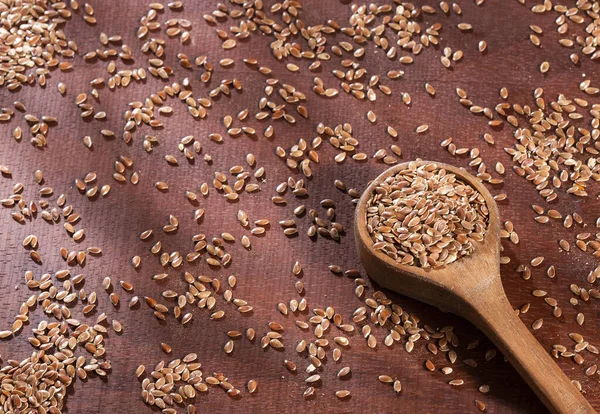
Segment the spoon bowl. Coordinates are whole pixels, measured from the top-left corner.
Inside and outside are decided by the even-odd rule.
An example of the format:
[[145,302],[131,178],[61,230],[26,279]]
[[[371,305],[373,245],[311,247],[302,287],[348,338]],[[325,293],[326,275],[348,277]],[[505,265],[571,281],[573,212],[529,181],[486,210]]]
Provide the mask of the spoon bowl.
[[367,228],[367,202],[377,186],[387,178],[409,168],[409,163],[398,164],[384,172],[373,180],[362,195],[356,208],[354,228],[357,250],[362,263],[371,278],[381,286],[460,316],[470,321],[487,335],[507,358],[551,412],[564,414],[591,413],[596,412],[521,321],[507,299],[500,279],[500,216],[494,199],[481,182],[463,169],[442,163],[427,161],[413,161],[414,165],[434,164],[455,175],[457,179],[470,185],[482,195],[488,208],[488,226],[482,241],[476,242],[474,251],[450,264],[439,268],[423,268],[416,265],[402,265],[383,252],[375,250]]

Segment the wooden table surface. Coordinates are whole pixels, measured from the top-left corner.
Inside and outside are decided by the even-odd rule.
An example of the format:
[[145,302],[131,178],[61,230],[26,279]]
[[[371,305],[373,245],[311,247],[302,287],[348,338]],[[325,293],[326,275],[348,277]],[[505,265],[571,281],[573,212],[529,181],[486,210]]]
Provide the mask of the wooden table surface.
[[[419,158],[437,160],[470,169],[468,155],[452,157],[439,143],[451,136],[458,147],[478,148],[490,171],[498,160],[506,166],[504,184],[489,186],[493,194],[507,193],[507,200],[499,203],[502,219],[513,221],[520,243],[502,242],[511,263],[502,266],[502,282],[514,308],[530,302],[530,311],[520,316],[527,326],[543,317],[543,327],[533,333],[549,353],[553,344],[574,345],[567,333],[579,332],[592,344],[600,345],[597,299],[571,306],[571,284],[592,288],[585,278],[599,263],[589,252],[561,252],[556,241],[562,238],[572,241],[583,226],[566,230],[558,219],[544,225],[535,222],[531,203],[582,216],[591,233],[600,211],[597,184],[590,183],[588,198],[575,197],[560,189],[558,199],[548,205],[529,182],[512,171],[513,162],[503,149],[514,145],[514,128],[507,123],[492,129],[484,116],[472,114],[457,101],[456,88],[463,88],[475,104],[492,108],[501,101],[498,92],[502,86],[510,91],[508,102],[534,105],[533,89],[543,87],[546,103],[561,95],[599,101],[578,89],[582,79],[598,82],[598,64],[583,56],[576,66],[568,58],[577,49],[560,47],[554,21],[559,13],[532,13],[533,1],[487,1],[478,7],[472,0],[461,1],[462,15],[445,14],[432,2],[436,12],[418,18],[423,28],[441,22],[440,46],[425,48],[409,66],[389,59],[369,41],[359,63],[392,89],[390,97],[379,93],[375,102],[360,101],[343,92],[331,70],[342,69],[335,54],[314,73],[308,70],[309,60],[275,60],[270,50],[271,36],[254,33],[230,50],[223,50],[215,29],[227,30],[239,21],[221,19],[217,26],[207,24],[201,16],[216,9],[216,1],[185,1],[182,10],[159,12],[158,21],[182,17],[192,22],[191,40],[183,45],[160,30],[149,35],[166,39],[164,63],[175,70],[167,82],[153,77],[117,89],[99,88],[99,99],[90,97],[92,78],[108,77],[106,60],[83,61],[84,53],[103,48],[99,34],[118,35],[133,49],[134,60],[125,65],[117,59],[117,69],[149,66],[136,34],[140,19],[148,10],[148,1],[106,2],[91,0],[98,23],[89,26],[77,11],[64,27],[66,37],[76,41],[79,49],[72,72],[51,71],[46,87],[26,86],[15,92],[0,87],[1,106],[11,107],[14,100],[24,103],[29,114],[56,116],[43,150],[31,146],[23,114],[17,111],[11,122],[1,122],[0,164],[9,166],[13,174],[0,177],[1,199],[9,196],[15,183],[23,183],[25,199],[40,200],[33,172],[43,170],[45,186],[52,187],[51,205],[61,193],[81,217],[76,229],[85,228],[85,238],[77,244],[64,230],[62,220],[52,226],[39,217],[20,225],[10,217],[11,208],[3,208],[0,220],[1,329],[8,329],[21,303],[33,294],[24,283],[24,272],[31,269],[36,277],[63,269],[85,274],[85,291],[98,293],[98,311],[83,317],[81,301],[71,307],[74,316],[92,324],[101,311],[124,324],[122,335],[109,331],[105,338],[106,356],[113,365],[106,379],[92,375],[85,381],[76,380],[67,398],[65,413],[151,412],[140,398],[141,386],[134,370],[143,363],[148,371],[161,360],[169,361],[195,351],[205,376],[221,371],[242,394],[232,399],[217,387],[195,397],[197,412],[477,412],[475,400],[483,400],[489,413],[538,413],[546,411],[501,354],[486,362],[485,353],[494,347],[475,327],[455,316],[390,292],[384,292],[397,304],[435,330],[450,325],[459,340],[457,361],[451,365],[445,353],[430,354],[422,338],[408,354],[401,341],[388,348],[382,343],[389,329],[372,326],[378,347],[370,350],[357,325],[340,362],[333,362],[329,345],[314,398],[303,399],[308,358],[295,352],[297,341],[315,339],[312,333],[295,327],[295,320],[309,321],[313,309],[331,306],[350,324],[354,310],[365,303],[355,296],[354,278],[332,274],[329,264],[363,271],[354,250],[352,198],[334,187],[335,178],[360,191],[387,166],[369,157],[394,143],[402,149],[401,161]],[[310,143],[320,122],[330,127],[349,122],[369,161],[334,163],[335,149],[324,139],[311,179],[305,179],[308,197],[298,198],[286,192],[286,206],[272,204],[276,186],[289,177],[303,178],[274,154],[278,145],[288,150],[302,138]],[[196,98],[205,97],[224,79],[241,79],[243,91],[215,97],[205,119],[192,119],[184,105],[171,98],[174,114],[162,117],[164,128],[139,128],[128,145],[121,138],[128,101],[143,100],[167,84],[187,78]],[[225,318],[211,322],[209,311],[188,305],[194,319],[184,327],[172,317],[173,300],[159,297],[164,290],[185,291],[184,271],[219,279],[224,287],[229,274],[238,277],[234,295],[253,305],[253,312],[241,314],[218,293],[216,309],[225,310]],[[269,78],[241,61],[250,57],[273,70],[270,76],[306,94],[307,120],[289,108],[297,123],[253,118]],[[194,263],[164,270],[149,246],[161,240],[164,251],[192,252],[192,235],[204,232],[209,239],[224,232],[232,233],[237,241],[224,247],[233,257],[227,268],[211,269],[202,257]],[[296,218],[299,236],[286,237],[277,222],[294,217],[293,211],[300,203],[324,213],[318,202],[327,197],[336,202],[336,220],[347,229],[340,241],[308,237],[309,217]],[[229,202],[212,187],[213,174],[244,163],[248,152],[267,170],[259,192],[240,194],[238,202]],[[298,16],[308,26],[326,23],[330,18],[347,27],[353,2],[304,0]],[[596,355],[585,351],[582,366],[565,357],[556,361],[570,378],[580,381],[587,399],[600,410],[599,375],[585,376],[585,369],[597,363]],[[38,322],[48,318],[37,306],[21,333],[0,343],[2,362],[25,359],[33,350],[27,339]],[[213,162],[187,162],[177,148],[181,137],[194,134]],[[216,66],[209,84],[200,83],[200,68],[184,69],[177,62],[177,52],[192,58],[205,54]],[[140,180],[138,186],[113,181],[113,164],[121,154],[131,158]],[[97,185],[111,184],[109,196],[87,199],[73,184],[93,170],[97,175]],[[256,127],[257,136],[228,137],[222,119],[248,107],[249,118],[233,125]],[[74,251],[97,245],[103,252],[101,256],[89,255],[84,266],[68,266],[58,253],[61,246]],[[162,323],[145,304],[129,310],[126,302],[134,295],[158,299],[172,310]],[[261,349],[260,341],[272,320],[283,325],[284,350]],[[276,304],[300,298],[295,289],[297,279],[304,283],[308,312],[281,315]],[[101,285],[105,277],[133,282],[133,294],[116,287],[122,303],[115,309]],[[264,217],[272,222],[264,236],[254,236],[235,219],[240,208],[253,221]],[[106,111],[106,120],[83,119],[73,100],[84,91],[97,112]],[[231,355],[223,351],[229,329],[244,332],[249,326],[256,330],[257,340],[237,339]],[[465,56],[449,70],[439,64],[444,46],[463,50]],[[21,243],[28,234],[37,235],[42,264],[33,263]],[[312,91],[314,76],[321,76],[326,86],[340,89],[339,97],[323,98]],[[560,303],[564,315],[554,319],[551,307],[530,293],[541,288]],[[540,255],[546,259],[526,281],[514,269]],[[403,390],[399,395],[376,379],[382,373],[402,380]],[[544,28],[539,49],[528,40],[532,23]],[[141,143],[147,133],[160,137],[152,153],[145,152]],[[171,214],[179,218],[179,231],[167,234],[161,230]],[[392,81],[384,75],[393,68],[405,71],[404,77]],[[342,366],[350,366],[353,374],[342,381],[335,376]],[[351,398],[339,401],[333,393],[341,388],[351,390]],[[225,56],[236,60],[234,66],[225,69],[216,63]],[[258,381],[258,391],[251,396],[244,385],[251,379]],[[10,137],[17,125],[26,132],[20,143]],[[245,234],[252,240],[252,250],[243,249],[239,238]],[[294,360],[299,372],[290,374],[282,361]],[[348,36],[328,35],[327,49]],[[303,265],[301,279],[291,272],[296,259]],[[170,189],[164,193],[153,188],[156,181],[165,181]],[[185,190],[199,194],[196,204],[185,200]],[[151,241],[140,241],[141,231],[154,229]],[[193,211],[200,207],[206,210],[202,220],[193,220]],[[175,154],[180,165],[168,165],[163,156]],[[223,144],[208,140],[209,133],[223,134]],[[553,263],[557,276],[550,280],[544,270]],[[457,23],[472,23],[472,31],[460,32]],[[395,140],[385,133],[388,124],[399,132]],[[65,97],[56,91],[59,81],[68,85]],[[210,195],[201,197],[200,184],[209,183]],[[402,91],[411,94],[412,105],[402,104]],[[276,132],[269,140],[262,134],[268,124]],[[423,365],[430,358],[438,369],[430,373]],[[576,325],[577,312],[586,313],[584,326]],[[435,98],[425,92],[426,81],[436,88]],[[143,263],[136,271],[130,262],[137,254]],[[476,50],[480,39],[488,42],[485,54]],[[543,60],[551,64],[545,76],[538,69]],[[86,134],[93,138],[93,150],[82,144]],[[495,145],[485,144],[483,133],[493,134]],[[173,347],[170,356],[161,351],[161,341]],[[297,74],[285,69],[288,62],[299,64]],[[114,130],[115,138],[102,137],[100,129]],[[377,288],[369,280],[365,297],[370,297]],[[451,387],[448,380],[463,378],[463,386]],[[168,272],[166,280],[154,281],[151,275]],[[369,109],[378,116],[374,124],[366,120]],[[338,331],[332,327],[324,336],[331,341]],[[428,132],[416,134],[416,127],[429,124]],[[439,372],[446,365],[455,369],[449,376]],[[471,351],[466,345],[477,339],[481,344]],[[465,366],[464,359],[476,360],[478,367]],[[491,387],[486,395],[477,390],[485,383]],[[583,25],[577,25],[570,33],[583,34]],[[283,104],[276,87],[272,100]]]

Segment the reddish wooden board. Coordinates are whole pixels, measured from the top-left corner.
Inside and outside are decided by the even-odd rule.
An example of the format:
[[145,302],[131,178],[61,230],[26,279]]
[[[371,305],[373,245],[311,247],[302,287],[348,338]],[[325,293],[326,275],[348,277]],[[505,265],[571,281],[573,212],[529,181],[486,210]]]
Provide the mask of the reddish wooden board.
[[[452,157],[438,144],[450,136],[458,146],[478,147],[488,167],[500,160],[507,168],[504,185],[491,187],[494,194],[505,191],[509,200],[499,204],[502,218],[513,222],[522,242],[517,245],[503,243],[512,263],[502,267],[502,281],[514,308],[531,301],[531,310],[521,318],[527,326],[543,316],[545,325],[534,334],[548,351],[557,343],[572,347],[568,332],[579,332],[593,345],[600,339],[597,301],[571,306],[569,284],[591,287],[584,278],[599,262],[589,254],[574,250],[569,254],[559,251],[557,239],[573,240],[576,230],[563,228],[557,220],[544,226],[536,223],[530,204],[546,205],[532,185],[511,172],[512,161],[502,148],[513,145],[513,128],[508,125],[492,130],[483,116],[474,115],[460,105],[454,89],[463,88],[474,102],[491,107],[500,101],[498,89],[508,87],[511,102],[533,104],[532,90],[542,86],[547,102],[560,95],[585,98],[578,86],[584,74],[595,83],[600,73],[596,63],[582,57],[580,67],[568,61],[572,50],[558,46],[554,13],[537,15],[516,1],[486,1],[481,7],[464,0],[462,17],[437,13],[424,16],[422,26],[442,22],[440,47],[425,49],[410,66],[390,61],[370,44],[361,64],[392,88],[391,97],[379,96],[375,103],[360,102],[342,92],[336,99],[321,98],[312,92],[313,76],[320,76],[331,88],[340,84],[330,73],[340,65],[330,62],[315,74],[307,71],[308,61],[298,63],[302,70],[293,74],[273,58],[268,45],[273,38],[255,33],[230,51],[223,51],[214,29],[201,18],[214,9],[216,1],[185,2],[183,12],[160,14],[159,21],[181,16],[193,22],[192,41],[183,47],[175,40],[167,40],[166,61],[176,71],[170,82],[189,77],[196,97],[207,96],[221,79],[239,77],[244,89],[216,99],[204,120],[193,120],[182,105],[173,101],[174,114],[164,118],[165,128],[155,132],[162,143],[149,155],[142,148],[143,129],[128,146],[120,139],[127,102],[143,99],[166,84],[153,78],[112,91],[104,87],[93,107],[107,112],[106,121],[83,121],[74,102],[76,94],[90,91],[89,80],[106,74],[106,62],[84,63],[82,54],[100,47],[99,34],[118,35],[135,50],[132,67],[148,67],[135,34],[139,20],[147,11],[147,1],[93,2],[97,24],[88,26],[77,13],[64,28],[67,37],[76,41],[80,49],[71,72],[52,71],[46,87],[28,86],[15,93],[0,88],[0,106],[10,107],[15,99],[24,103],[31,114],[57,116],[58,122],[49,132],[47,149],[34,149],[25,137],[20,144],[11,138],[12,128],[27,125],[20,113],[9,123],[1,123],[0,163],[12,168],[12,177],[0,177],[0,197],[8,197],[15,183],[22,182],[27,199],[38,199],[33,172],[40,168],[55,197],[62,193],[82,218],[78,228],[86,228],[85,240],[75,244],[59,223],[51,226],[39,218],[22,226],[10,218],[9,208],[0,210],[0,277],[1,325],[8,327],[22,302],[32,294],[24,284],[24,272],[31,269],[38,277],[67,267],[57,250],[101,246],[102,257],[89,257],[84,268],[71,271],[86,274],[85,291],[97,290],[100,310],[124,323],[124,334],[109,333],[104,343],[113,368],[106,379],[77,380],[65,403],[69,413],[151,412],[140,399],[141,387],[133,372],[140,363],[148,368],[195,351],[206,375],[222,371],[237,388],[243,389],[242,398],[232,399],[214,387],[194,400],[198,411],[253,412],[393,412],[475,412],[475,399],[484,401],[490,413],[539,413],[545,409],[501,355],[486,363],[484,353],[493,346],[473,326],[454,316],[386,291],[393,301],[420,318],[421,323],[437,328],[452,325],[461,342],[452,376],[425,370],[424,359],[431,359],[439,368],[450,364],[443,354],[430,355],[421,339],[410,354],[399,344],[387,349],[381,342],[388,331],[374,329],[380,343],[375,350],[369,349],[358,331],[349,336],[351,343],[338,364],[328,356],[315,399],[303,400],[306,357],[295,354],[296,342],[313,336],[296,328],[295,319],[309,320],[310,314],[281,316],[276,304],[298,298],[291,269],[295,260],[302,262],[308,309],[332,307],[348,321],[363,302],[355,296],[353,279],[332,275],[327,265],[361,269],[354,247],[351,198],[334,187],[334,179],[342,179],[349,188],[364,189],[386,166],[373,160],[335,165],[333,148],[324,141],[312,180],[306,180],[310,196],[301,200],[287,194],[288,205],[279,207],[270,202],[277,184],[300,173],[290,171],[274,153],[277,146],[288,149],[300,139],[313,140],[318,122],[331,126],[350,122],[362,150],[369,155],[394,143],[402,148],[402,161],[418,158],[437,160],[468,168],[469,157]],[[225,282],[232,273],[239,280],[233,294],[254,306],[252,314],[242,315],[220,299],[217,308],[227,311],[223,321],[211,321],[206,310],[195,309],[193,321],[184,328],[171,317],[160,323],[145,304],[137,309],[113,308],[101,287],[103,277],[133,282],[135,295],[158,298],[165,288],[182,292],[186,286],[180,271],[170,270],[168,279],[157,283],[150,277],[162,269],[148,249],[158,239],[166,251],[190,252],[193,234],[204,233],[211,238],[226,230],[238,240],[225,248],[233,254],[231,266],[214,272],[203,261],[184,267],[196,275],[205,274]],[[254,153],[267,178],[258,194],[242,194],[238,203],[229,203],[214,190],[198,204],[207,212],[198,224],[191,218],[196,207],[184,199],[185,190],[199,192],[199,184],[212,181],[214,172],[245,164],[245,154]],[[242,63],[242,58],[254,58],[273,69],[272,77],[293,85],[307,95],[308,120],[296,114],[297,124],[253,119],[267,78]],[[307,238],[308,217],[297,219],[300,236],[287,239],[276,222],[293,217],[292,210],[301,203],[324,212],[317,204],[325,197],[337,201],[336,218],[347,230],[341,241]],[[306,25],[324,24],[330,18],[345,26],[351,13],[349,1],[305,1],[300,16]],[[200,72],[180,68],[175,57],[179,51],[193,57],[206,54],[213,63],[226,56],[237,59],[233,69],[217,68],[208,86],[197,81]],[[583,370],[598,361],[589,351],[581,367],[566,358],[557,361],[569,377],[579,380],[590,403],[600,410],[598,374],[586,378]],[[593,183],[587,200],[561,193],[556,208],[564,214],[576,211],[584,218],[591,233],[600,210]],[[176,145],[183,136],[194,134],[214,161],[209,165],[200,159],[174,167],[164,162],[164,154],[179,154]],[[45,317],[38,308],[19,336],[0,342],[2,361],[24,359],[33,350],[27,341],[31,328]],[[249,124],[259,131],[256,137],[228,137],[221,120],[246,108],[250,110]],[[141,178],[139,185],[121,185],[112,179],[113,163],[121,154],[132,158]],[[96,171],[99,184],[111,184],[109,196],[91,201],[76,190],[74,180]],[[261,350],[259,343],[271,320],[283,324],[285,351]],[[264,237],[251,236],[235,219],[240,208],[254,220],[267,217],[272,224]],[[231,356],[223,353],[227,330],[244,330],[251,326],[257,331],[257,341],[238,340]],[[43,265],[32,263],[21,243],[27,234],[38,235]],[[464,50],[465,57],[448,71],[439,62],[444,46]],[[547,259],[526,282],[513,269],[542,254]],[[563,317],[552,318],[552,308],[530,293],[541,288],[562,305]],[[376,380],[381,373],[400,378],[404,391],[399,395]],[[167,235],[160,231],[171,213],[180,219],[180,231]],[[544,28],[541,49],[529,43],[530,24]],[[382,76],[394,67],[406,71],[402,79],[391,81]],[[284,367],[283,359],[295,360],[300,372],[291,375]],[[249,379],[258,380],[258,393],[249,396],[244,387]],[[335,375],[342,366],[351,366],[351,379],[339,380]],[[340,402],[333,394],[338,389],[350,389],[353,397]],[[238,241],[242,234],[249,234],[253,250],[245,251]],[[151,227],[155,232],[151,242],[141,242],[138,234]],[[216,144],[206,137],[214,131],[224,135],[224,144]],[[557,277],[550,280],[543,271],[550,263],[556,265]],[[159,179],[170,184],[169,192],[161,193],[153,187]],[[470,22],[475,29],[463,34],[455,26],[460,22]],[[270,141],[260,133],[271,122],[276,130]],[[115,139],[103,139],[98,130],[110,129],[118,133]],[[132,256],[141,255],[143,264],[136,272],[130,264]],[[579,328],[574,318],[579,311],[586,314],[585,326]],[[546,59],[552,67],[544,77],[537,68]],[[94,138],[91,152],[81,143],[86,134]],[[482,341],[477,349],[467,352],[466,345],[475,338]],[[396,140],[384,133],[388,124],[400,133]],[[487,132],[495,136],[495,145],[487,145],[481,137]],[[169,342],[174,353],[165,356],[159,343]],[[67,83],[68,91],[64,98],[57,91],[58,82]],[[378,118],[374,125],[366,120],[366,111],[373,110]],[[412,106],[403,105],[400,92],[410,93]],[[435,98],[425,94],[426,81],[436,88]],[[489,44],[486,54],[476,51],[480,39]],[[464,378],[464,386],[450,387],[449,379]],[[476,390],[482,384],[490,384],[491,392],[484,395]],[[468,357],[477,360],[477,369],[460,362]],[[413,132],[422,123],[430,126],[424,135]],[[72,312],[84,321],[79,303]],[[331,42],[346,40],[344,35],[331,36]],[[118,289],[123,301],[132,296]],[[227,31],[232,20],[218,25]]]

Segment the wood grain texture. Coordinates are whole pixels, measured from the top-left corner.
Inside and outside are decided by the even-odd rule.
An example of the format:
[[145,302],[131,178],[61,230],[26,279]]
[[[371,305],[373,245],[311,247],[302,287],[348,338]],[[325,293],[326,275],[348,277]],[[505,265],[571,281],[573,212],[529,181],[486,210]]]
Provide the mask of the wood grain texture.
[[[589,287],[584,278],[599,262],[588,253],[559,251],[557,239],[573,239],[575,232],[553,222],[544,226],[535,223],[531,203],[545,204],[532,185],[510,171],[511,159],[502,149],[513,144],[513,129],[507,125],[491,132],[484,117],[473,115],[458,103],[454,88],[463,87],[473,100],[492,107],[499,102],[498,89],[508,87],[511,102],[533,104],[532,89],[543,86],[548,101],[559,95],[585,97],[578,87],[583,75],[598,80],[598,64],[584,58],[577,68],[567,58],[572,51],[558,46],[553,15],[536,15],[515,1],[487,1],[480,8],[471,1],[462,1],[463,18],[438,14],[424,17],[423,27],[439,21],[443,24],[441,47],[423,51],[399,81],[385,81],[393,90],[392,96],[366,104],[343,94],[334,99],[324,99],[312,93],[313,75],[304,67],[293,75],[272,58],[268,45],[273,39],[255,34],[232,50],[224,52],[213,28],[205,24],[201,16],[214,10],[216,1],[186,1],[183,13],[165,13],[159,20],[183,16],[193,22],[191,45],[180,46],[176,40],[167,40],[166,62],[176,70],[172,82],[189,77],[198,96],[204,96],[224,78],[240,77],[244,91],[216,99],[206,119],[194,121],[180,105],[165,121],[166,127],[156,133],[162,143],[149,155],[142,148],[143,131],[127,146],[120,138],[104,139],[98,131],[104,128],[120,133],[128,102],[143,99],[167,83],[151,79],[113,92],[102,88],[95,108],[108,112],[106,121],[83,121],[73,100],[79,92],[90,92],[89,80],[106,74],[106,62],[84,63],[82,54],[101,47],[98,34],[119,35],[135,50],[131,67],[148,66],[135,35],[138,21],[147,11],[147,1],[105,2],[91,0],[98,23],[89,27],[77,13],[65,27],[65,34],[77,42],[80,52],[70,73],[52,72],[46,88],[26,87],[14,94],[0,88],[0,105],[8,107],[18,99],[35,115],[54,115],[59,121],[48,133],[48,148],[35,150],[26,139],[17,144],[9,135],[15,126],[28,127],[21,116],[1,125],[0,163],[12,168],[12,177],[0,177],[0,197],[8,196],[16,182],[24,183],[26,197],[37,200],[39,187],[32,178],[36,169],[44,170],[45,184],[54,188],[55,196],[62,193],[81,215],[86,237],[79,245],[67,236],[61,223],[52,226],[39,219],[21,225],[12,220],[8,209],[0,209],[0,282],[0,329],[7,329],[22,302],[31,295],[23,280],[24,271],[33,270],[37,277],[66,267],[57,250],[96,246],[103,248],[102,257],[89,257],[84,269],[73,269],[86,275],[85,291],[98,291],[100,311],[124,323],[123,335],[109,334],[105,342],[113,368],[108,378],[77,381],[67,398],[68,413],[152,412],[140,399],[141,387],[133,372],[140,363],[152,368],[160,359],[171,360],[196,351],[207,375],[222,371],[241,390],[249,379],[258,380],[258,393],[233,400],[217,388],[195,398],[198,411],[239,412],[440,412],[476,412],[474,400],[483,400],[491,413],[545,413],[545,408],[501,355],[486,363],[484,355],[493,346],[475,327],[458,317],[386,290],[388,297],[431,327],[453,326],[460,342],[452,376],[428,371],[422,365],[429,358],[439,367],[451,365],[443,354],[431,355],[420,340],[411,354],[397,344],[388,349],[381,342],[387,332],[374,330],[380,344],[372,351],[358,332],[350,336],[351,346],[336,365],[329,357],[315,399],[303,401],[304,371],[309,362],[294,351],[295,343],[312,335],[295,327],[294,319],[308,320],[310,314],[284,317],[277,312],[276,304],[298,298],[291,269],[295,260],[302,262],[308,309],[331,306],[347,320],[363,302],[355,297],[353,280],[333,275],[326,267],[331,264],[361,269],[352,229],[354,208],[349,197],[333,187],[335,178],[360,191],[387,166],[375,162],[334,164],[334,150],[324,142],[306,200],[295,200],[288,194],[288,206],[274,206],[270,200],[276,185],[293,174],[274,153],[275,146],[292,147],[300,138],[313,139],[318,122],[331,126],[350,122],[362,150],[370,155],[394,142],[402,148],[404,161],[421,157],[468,168],[469,157],[451,157],[438,143],[452,135],[458,146],[479,147],[488,166],[499,160],[507,167],[505,183],[492,189],[493,195],[505,190],[509,199],[499,205],[501,220],[512,220],[522,241],[517,245],[502,243],[511,263],[501,267],[502,283],[513,308],[531,301],[530,311],[520,317],[527,326],[543,316],[545,325],[533,334],[547,352],[555,343],[573,347],[568,332],[580,332],[591,344],[600,345],[597,300],[569,306],[571,283]],[[191,251],[191,236],[201,232],[212,238],[227,230],[238,238],[247,233],[235,220],[238,209],[246,211],[251,219],[268,218],[272,224],[265,237],[252,237],[252,251],[245,251],[238,241],[226,249],[234,254],[231,266],[216,272],[203,262],[187,268],[196,275],[205,274],[225,282],[230,273],[238,277],[235,295],[255,306],[251,315],[238,314],[231,304],[218,303],[227,316],[219,322],[211,321],[207,311],[195,309],[193,321],[184,328],[171,318],[164,323],[157,321],[144,303],[139,309],[113,308],[100,286],[105,276],[134,283],[134,295],[158,298],[163,289],[182,291],[187,287],[179,271],[171,271],[168,280],[157,283],[150,277],[163,269],[148,249],[159,238],[167,251]],[[309,119],[290,125],[277,121],[273,138],[226,137],[224,145],[210,142],[206,136],[213,131],[226,135],[221,119],[249,107],[252,115],[265,88],[265,77],[241,63],[241,58],[256,58],[284,83],[290,83],[306,94]],[[214,173],[243,163],[247,152],[255,153],[259,166],[265,166],[267,181],[259,194],[243,194],[239,203],[228,203],[213,190],[199,202],[207,214],[198,224],[191,219],[195,207],[184,198],[184,190],[198,191],[201,182],[212,182]],[[298,219],[299,237],[285,237],[276,222],[293,216],[293,208],[299,204],[318,209],[322,198],[335,199],[337,219],[347,230],[340,243],[320,238],[313,242],[306,237],[308,218]],[[223,352],[227,331],[253,327],[260,338],[271,320],[283,324],[285,351],[261,350],[257,341],[238,340],[231,356]],[[301,16],[306,25],[322,24],[332,17],[343,26],[350,16],[349,2],[305,0]],[[197,82],[198,72],[181,69],[175,59],[179,51],[191,57],[206,55],[214,62],[225,56],[237,58],[233,69],[217,68],[209,86]],[[580,380],[586,398],[596,409],[600,409],[599,375],[586,377],[583,370],[598,361],[589,351],[582,366],[564,357],[556,362],[569,378]],[[205,153],[213,155],[212,166],[200,160],[173,167],[164,162],[164,154],[177,154],[176,144],[188,133],[201,138]],[[0,341],[1,361],[24,359],[33,352],[26,337],[44,316],[37,308],[28,324],[14,339]],[[596,186],[592,197],[580,199],[561,193],[556,208],[565,214],[578,211],[592,230],[599,211]],[[90,201],[79,193],[72,182],[95,170],[99,183],[114,187],[107,198]],[[113,163],[121,155],[130,156],[141,177],[139,185],[120,185],[112,179]],[[381,52],[370,48],[362,63],[370,72],[383,75],[400,64],[388,60]],[[20,244],[27,234],[38,235],[43,265],[33,264]],[[466,56],[449,71],[439,64],[442,47],[464,50]],[[542,254],[546,259],[529,280],[523,280],[514,268]],[[552,308],[530,293],[540,288],[559,301],[564,313],[559,319],[552,317]],[[401,396],[376,380],[381,373],[399,378],[404,385]],[[543,48],[535,48],[528,40],[530,23],[544,28]],[[180,219],[180,230],[167,236],[160,231],[171,213]],[[318,73],[329,85],[339,84],[330,73],[336,63]],[[340,381],[335,375],[342,366],[352,367],[351,379]],[[340,402],[333,393],[340,388],[352,390],[352,398]],[[283,359],[295,360],[300,372],[292,375],[283,366]],[[138,235],[149,227],[156,231],[150,242],[140,242]],[[461,34],[455,25],[463,20],[473,24],[473,31]],[[160,179],[169,183],[169,191],[161,194],[152,185]],[[553,279],[545,277],[545,264],[555,264],[558,275]],[[497,144],[489,147],[481,138],[486,131],[493,134]],[[409,92],[413,99],[410,108],[402,104],[400,92]],[[129,263],[134,255],[142,256],[142,265],[136,272]],[[396,141],[384,133],[388,124],[400,132]],[[552,64],[545,77],[537,69],[544,59]],[[60,81],[68,85],[67,95],[62,98],[55,88]],[[438,90],[433,99],[424,92],[425,81]],[[366,120],[366,111],[373,110],[379,118],[374,125]],[[161,341],[172,345],[173,355],[165,355],[160,348]],[[587,314],[583,328],[574,321],[578,311]],[[92,152],[81,141],[88,134],[94,139]],[[476,338],[482,342],[476,349],[467,352],[466,345]],[[477,42],[487,40],[488,52],[478,53]],[[253,119],[247,123],[261,131],[267,124]],[[450,387],[449,379],[464,378],[462,387]],[[460,361],[474,358],[479,366],[473,369]],[[416,126],[429,124],[426,134],[415,134]],[[483,395],[476,388],[489,383],[491,392]],[[84,319],[79,305],[73,308],[74,316]],[[220,24],[225,30],[233,23]]]

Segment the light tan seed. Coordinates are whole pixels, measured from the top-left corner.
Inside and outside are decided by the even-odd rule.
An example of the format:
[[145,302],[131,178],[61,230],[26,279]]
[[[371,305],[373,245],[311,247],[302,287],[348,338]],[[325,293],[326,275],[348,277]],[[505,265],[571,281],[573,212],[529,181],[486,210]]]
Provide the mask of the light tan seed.
[[335,392],[336,397],[340,399],[347,398],[351,395],[350,391],[346,390],[339,390]]
[[434,87],[430,84],[429,83],[425,83],[425,89],[429,95],[434,96],[435,96],[436,91]]
[[542,264],[544,260],[544,258],[542,255],[531,260],[531,265],[534,267],[536,267]]
[[348,375],[351,371],[350,367],[343,367],[338,371],[337,376],[338,378],[342,378]]
[[234,48],[236,45],[236,41],[233,39],[229,39],[222,43],[223,50],[224,49],[226,50]]
[[393,378],[387,375],[379,375],[378,378],[379,381],[383,383],[390,383],[390,384],[394,382]]
[[305,379],[305,382],[310,384],[311,383],[315,383],[321,380],[321,379],[320,375],[316,374],[314,375],[312,375]]

